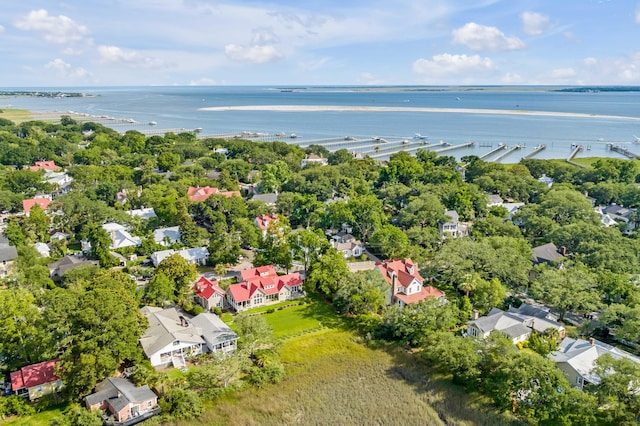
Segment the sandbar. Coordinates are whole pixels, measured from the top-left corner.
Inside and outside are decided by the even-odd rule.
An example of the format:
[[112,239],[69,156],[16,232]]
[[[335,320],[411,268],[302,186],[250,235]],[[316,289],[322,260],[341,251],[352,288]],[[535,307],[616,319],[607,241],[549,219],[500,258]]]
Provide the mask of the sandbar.
[[450,108],[408,107],[355,106],[306,105],[244,105],[242,106],[229,106],[207,107],[199,108],[199,110],[206,111],[261,111],[284,112],[407,112],[440,113],[480,114],[491,115],[510,115],[554,117],[611,119],[640,121],[640,117],[609,115],[564,112],[521,110],[484,109]]

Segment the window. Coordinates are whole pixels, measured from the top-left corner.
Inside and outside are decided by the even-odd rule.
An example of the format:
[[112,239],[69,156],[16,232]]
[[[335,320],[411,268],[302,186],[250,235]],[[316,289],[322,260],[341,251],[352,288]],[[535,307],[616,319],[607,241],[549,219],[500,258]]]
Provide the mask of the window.
[[151,400],[150,399],[147,403],[147,407],[150,408],[151,408],[153,404]]
[[583,378],[580,376],[579,375],[576,379],[576,383],[580,385],[584,384],[583,383]]

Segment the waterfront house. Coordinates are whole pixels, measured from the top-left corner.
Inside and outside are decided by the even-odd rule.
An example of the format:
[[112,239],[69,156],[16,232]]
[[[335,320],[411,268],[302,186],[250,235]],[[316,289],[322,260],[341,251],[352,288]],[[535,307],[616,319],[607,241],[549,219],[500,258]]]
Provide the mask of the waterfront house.
[[141,309],[142,314],[148,319],[149,325],[145,333],[139,340],[144,352],[153,366],[159,368],[171,365],[178,368],[186,366],[186,357],[214,351],[235,351],[238,337],[219,317],[211,313],[202,313],[192,318],[179,308],[175,307],[164,309],[156,307],[147,306]]
[[50,360],[23,367],[20,370],[10,373],[11,387],[12,394],[25,396],[32,401],[46,395],[59,391],[63,385],[59,376],[55,374],[55,367],[59,360]]
[[301,160],[300,165],[301,168],[305,168],[308,165],[319,165],[324,166],[328,165],[328,159],[325,158],[316,154],[310,154],[305,156],[305,158]]
[[390,295],[389,300],[390,304],[396,304],[402,307],[410,304],[414,304],[427,299],[437,299],[443,303],[447,302],[444,292],[432,286],[424,286],[424,279],[420,274],[417,267],[410,258],[400,259],[386,260],[382,262],[377,262],[376,265],[383,277],[390,285]]
[[474,311],[474,316],[473,320],[468,322],[467,335],[477,338],[485,338],[495,331],[499,332],[516,344],[528,339],[532,332],[544,333],[548,329],[554,329],[558,331],[560,337],[564,337],[565,333],[565,329],[563,325],[552,319],[541,317],[541,313],[536,313],[537,316],[529,315],[514,310],[509,313],[497,308],[493,308],[486,316],[479,317],[477,311]]
[[225,300],[225,292],[219,285],[218,280],[212,281],[202,275],[194,284],[194,289],[196,302],[206,310],[209,311],[216,307],[223,309]]
[[552,352],[549,356],[552,360],[556,362],[558,368],[564,372],[568,379],[569,383],[578,388],[583,388],[587,383],[599,384],[602,379],[592,372],[596,366],[597,360],[606,353],[615,359],[625,358],[636,363],[640,364],[640,358],[625,351],[591,338],[589,340],[575,339],[567,337],[562,340],[559,346],[558,350]]
[[278,276],[273,265],[243,270],[240,274],[242,282],[230,285],[227,289],[226,294],[227,302],[234,310],[239,311],[282,301],[294,299],[304,296],[304,292],[302,286],[303,281],[298,272]]
[[86,406],[89,410],[100,410],[113,419],[111,424],[133,425],[147,419],[152,416],[160,412],[157,395],[146,385],[138,387],[125,378],[107,378],[95,387],[95,393],[89,395],[84,398]]

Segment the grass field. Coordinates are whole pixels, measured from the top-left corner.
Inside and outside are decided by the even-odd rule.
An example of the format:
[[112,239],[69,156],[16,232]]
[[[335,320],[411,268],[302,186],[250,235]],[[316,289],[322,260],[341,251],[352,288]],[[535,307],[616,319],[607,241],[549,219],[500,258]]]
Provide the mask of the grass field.
[[[319,424],[334,425],[508,425],[511,421],[487,409],[486,401],[467,394],[444,377],[416,364],[407,352],[392,345],[378,348],[370,346],[350,328],[350,321],[336,315],[330,306],[317,300],[310,304],[289,307],[272,313],[263,314],[276,335],[283,338],[280,348],[281,358],[286,367],[287,377],[282,383],[232,394],[212,403],[198,423],[206,425],[277,425],[290,424],[313,425]],[[181,426],[194,424],[189,422],[177,422]]]
[[66,404],[53,408],[46,411],[41,412],[34,415],[33,416],[21,417],[10,419],[4,422],[0,421],[3,426],[37,426],[41,425],[45,426],[48,425],[51,420],[62,415],[63,411],[67,408],[67,404]]
[[0,109],[0,118],[8,119],[16,123],[19,123],[25,121],[32,120],[33,116],[29,110],[15,109]]

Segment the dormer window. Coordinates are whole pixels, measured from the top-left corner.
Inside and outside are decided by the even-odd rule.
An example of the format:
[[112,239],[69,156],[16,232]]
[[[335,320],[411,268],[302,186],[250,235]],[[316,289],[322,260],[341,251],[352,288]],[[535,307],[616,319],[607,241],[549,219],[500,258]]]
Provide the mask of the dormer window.
[[412,275],[414,274],[414,266],[411,264],[407,264],[406,267],[407,272]]
[[389,269],[388,272],[389,277],[393,277],[395,275],[395,271],[391,269]]

